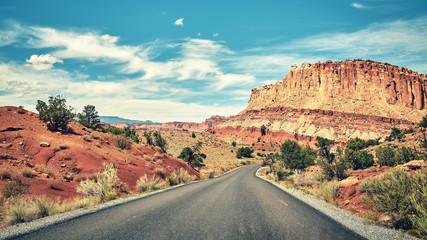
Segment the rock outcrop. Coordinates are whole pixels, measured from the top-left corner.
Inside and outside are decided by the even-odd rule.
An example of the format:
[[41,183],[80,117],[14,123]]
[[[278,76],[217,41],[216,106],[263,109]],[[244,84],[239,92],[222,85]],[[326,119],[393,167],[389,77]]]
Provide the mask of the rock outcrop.
[[315,64],[304,63],[299,67],[293,65],[283,81],[252,90],[247,109],[224,123],[211,130],[212,134],[235,141],[250,143],[261,140],[266,141],[281,142],[290,138],[310,142],[314,140],[316,136],[320,136],[345,142],[350,138],[357,137],[368,139],[383,137],[389,134],[392,127],[409,128],[422,119],[427,113],[426,105],[427,75],[418,73],[402,67],[393,66],[389,64],[357,59],[352,61],[315,63]]

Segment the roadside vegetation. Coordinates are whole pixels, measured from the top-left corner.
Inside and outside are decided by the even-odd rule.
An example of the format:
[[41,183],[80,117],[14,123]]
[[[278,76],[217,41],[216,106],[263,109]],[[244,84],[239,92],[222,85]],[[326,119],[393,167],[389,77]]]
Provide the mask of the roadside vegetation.
[[[317,136],[316,149],[312,149],[309,145],[301,146],[296,141],[288,140],[283,143],[279,153],[271,153],[264,156],[263,167],[259,173],[266,178],[277,182],[285,186],[300,189],[305,192],[316,195],[325,200],[336,205],[343,204],[336,200],[341,195],[340,188],[341,184],[357,184],[358,188],[352,191],[359,191],[362,195],[362,202],[369,205],[371,209],[360,214],[372,222],[390,225],[396,228],[403,229],[418,237],[427,238],[427,168],[419,167],[412,171],[402,165],[415,160],[426,160],[426,141],[425,128],[427,128],[427,118],[426,116],[416,129],[410,128],[403,131],[393,127],[389,136],[382,140],[378,139],[364,140],[358,138],[350,139],[345,145],[336,143],[332,140]],[[353,171],[363,171],[372,167],[386,173],[376,178],[367,178],[361,181],[354,177],[349,177]],[[407,135],[415,136],[417,130],[423,134],[411,147],[404,145]]]
[[82,193],[82,197],[69,201],[52,200],[44,196],[32,196],[28,195],[28,183],[19,175],[3,169],[0,177],[6,178],[10,180],[8,184],[3,188],[0,200],[0,217],[7,225],[11,225],[24,222],[28,222],[39,218],[83,208],[87,208],[119,198],[124,198],[142,193],[150,192],[168,187],[178,185],[192,181],[196,178],[189,174],[186,170],[182,168],[173,172],[169,176],[165,176],[166,181],[156,175],[150,177],[146,175],[141,176],[136,182],[135,191],[129,191],[128,187],[123,185],[117,175],[117,169],[112,163],[104,166],[103,170],[93,176],[89,176],[85,179],[81,180],[77,190]]

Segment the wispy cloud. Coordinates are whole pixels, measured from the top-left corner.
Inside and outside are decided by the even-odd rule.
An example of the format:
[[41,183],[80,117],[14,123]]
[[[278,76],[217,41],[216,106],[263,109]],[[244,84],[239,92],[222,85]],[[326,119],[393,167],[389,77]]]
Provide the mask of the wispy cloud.
[[174,23],[174,25],[179,26],[184,26],[183,20],[185,19],[183,18],[179,18],[181,19],[177,19]]
[[364,9],[368,8],[368,7],[360,3],[354,2],[355,3],[351,3],[350,6],[351,6],[358,9]]
[[215,33],[211,36],[216,37],[220,36],[219,35],[218,33]]

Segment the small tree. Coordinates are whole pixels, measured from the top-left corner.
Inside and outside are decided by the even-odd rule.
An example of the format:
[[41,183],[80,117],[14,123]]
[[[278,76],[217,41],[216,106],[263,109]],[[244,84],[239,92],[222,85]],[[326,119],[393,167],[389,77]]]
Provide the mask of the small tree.
[[202,145],[202,142],[198,142],[196,145],[191,148],[190,147],[186,147],[183,149],[178,157],[179,158],[185,161],[193,168],[197,168],[199,169],[204,166],[203,161],[206,157],[206,155],[200,152],[200,149]]
[[315,146],[319,148],[319,156],[323,157],[330,163],[332,163],[335,157],[335,155],[330,151],[331,147],[334,143],[334,141],[329,139],[317,136],[316,141],[317,139],[317,143],[315,143]]
[[246,158],[250,158],[252,157],[251,153],[252,154],[254,150],[250,149],[252,148],[246,147],[241,147],[241,149],[240,147],[236,153],[236,157],[240,159],[240,158],[244,157]]
[[236,147],[236,142],[234,140],[232,143],[233,148],[234,147]]
[[382,166],[386,165],[387,166],[395,166],[398,164],[398,160],[396,157],[396,153],[392,148],[388,146],[383,146],[385,147],[379,147],[376,151],[376,156],[378,160],[378,163]]
[[95,109],[95,106],[91,105],[86,105],[83,110],[82,113],[78,113],[76,117],[80,120],[78,122],[85,126],[86,127],[94,129],[100,127],[100,121],[98,113]]
[[155,145],[159,147],[160,148],[162,152],[166,153],[166,151],[167,143],[165,139],[161,136],[160,131],[156,131],[154,132],[153,133],[154,141]]
[[143,134],[146,139],[147,146],[148,145],[154,145],[154,143],[152,137],[152,132],[150,131],[144,131],[144,133]]
[[426,117],[425,115],[419,125],[420,128],[423,134],[423,138],[422,143],[425,148],[427,147],[427,139],[426,135],[427,121],[427,114]]
[[288,168],[293,169],[303,169],[311,165],[314,165],[314,161],[316,153],[308,146],[306,148],[302,148],[296,141],[288,140],[286,140],[282,145],[280,149],[282,154],[281,155],[281,160],[285,163]]
[[62,129],[63,130],[67,130],[67,126],[70,121],[74,118],[74,114],[72,113],[73,109],[72,107],[66,105],[66,100],[62,96],[58,95],[56,97],[50,96],[48,101],[49,105],[43,101],[39,100],[37,102],[36,109],[39,113],[39,119],[46,123],[47,121],[47,126],[50,130],[55,131]]

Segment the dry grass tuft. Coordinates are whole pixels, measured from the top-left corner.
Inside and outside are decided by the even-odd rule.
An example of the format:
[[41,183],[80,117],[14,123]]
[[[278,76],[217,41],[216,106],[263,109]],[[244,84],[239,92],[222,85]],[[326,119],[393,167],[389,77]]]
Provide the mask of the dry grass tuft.
[[153,175],[150,179],[146,174],[143,176],[138,180],[137,181],[136,186],[136,190],[140,193],[152,190],[156,190],[161,188],[165,186],[166,185],[165,181],[160,178],[156,177],[156,175]]

